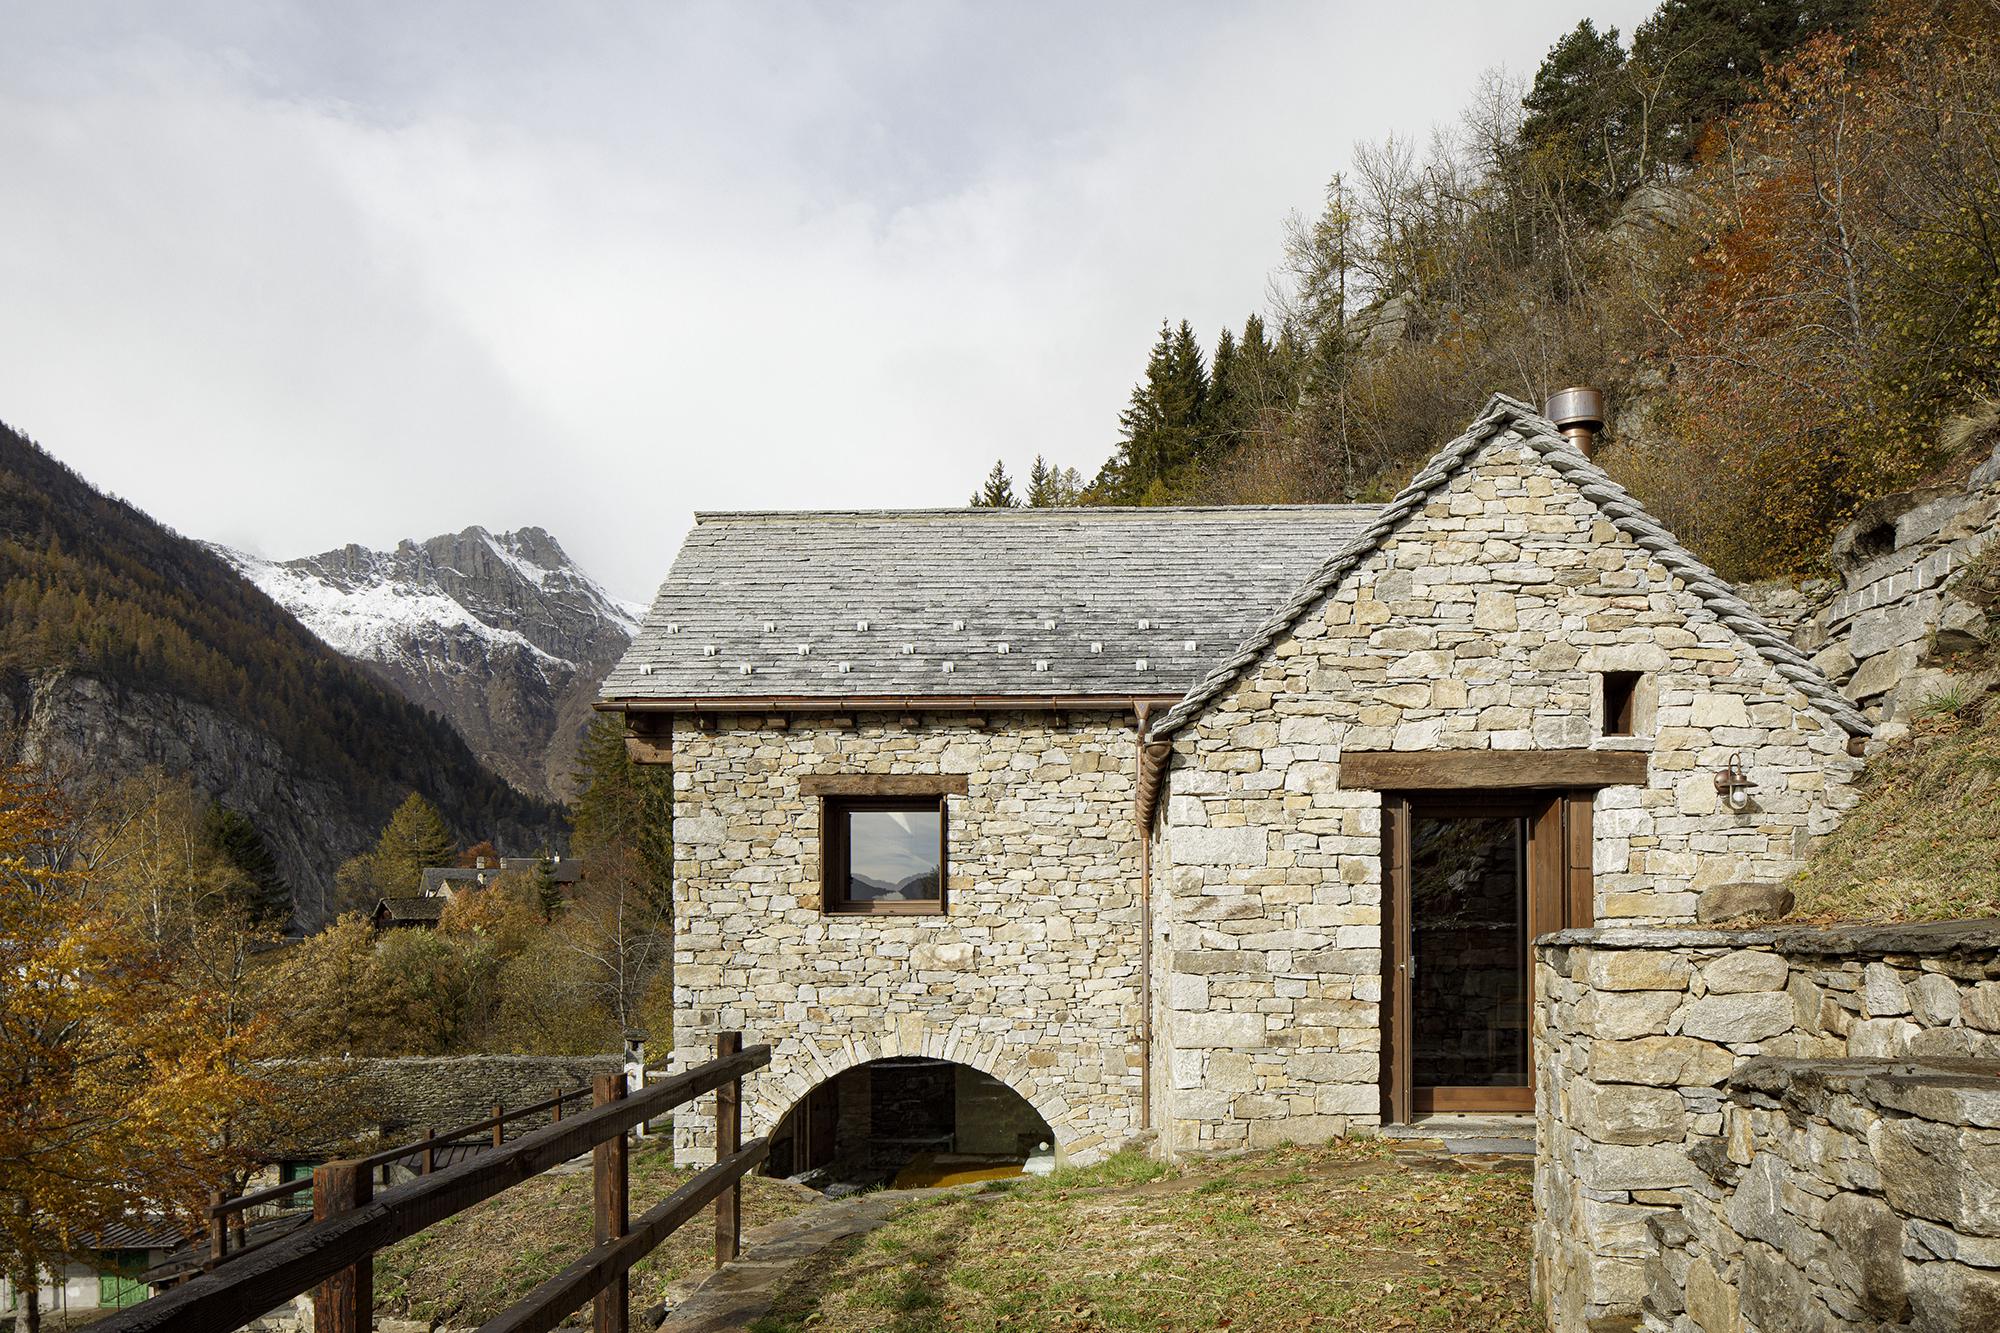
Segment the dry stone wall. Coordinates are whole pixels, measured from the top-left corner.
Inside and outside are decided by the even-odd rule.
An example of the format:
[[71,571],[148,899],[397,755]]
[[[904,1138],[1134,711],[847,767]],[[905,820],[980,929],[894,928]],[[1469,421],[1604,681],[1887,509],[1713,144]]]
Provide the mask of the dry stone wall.
[[[285,1102],[318,1107],[309,1121],[282,1127],[258,1150],[270,1158],[302,1159],[325,1156],[367,1141],[391,1142],[419,1137],[427,1126],[441,1131],[488,1117],[495,1103],[511,1109],[547,1100],[557,1093],[590,1088],[596,1075],[620,1072],[625,1064],[621,1053],[582,1057],[493,1055],[438,1057],[353,1058],[336,1061],[270,1062],[264,1066],[279,1084],[295,1091]],[[548,1122],[545,1114],[509,1124],[510,1136]]]
[[[1650,755],[1648,783],[1598,792],[1593,818],[1597,920],[1691,922],[1703,890],[1735,882],[1785,879],[1849,804],[1860,761],[1846,753],[1846,736],[1531,448],[1504,434],[1489,445],[1176,738],[1154,875],[1163,931],[1161,1056],[1163,1122],[1172,1151],[1226,1150],[1334,1135],[1379,1122],[1382,941],[1381,793],[1338,786],[1342,754],[1353,751],[1520,750],[1587,747],[1639,749]],[[1636,736],[1606,738],[1599,672],[1642,671]],[[1743,812],[1719,800],[1713,776],[1736,754],[1757,786]]]
[[[1134,817],[1135,741],[1132,718],[1093,714],[994,713],[980,726],[940,713],[911,725],[890,716],[833,724],[798,715],[786,729],[766,728],[764,717],[722,718],[711,732],[675,719],[676,1063],[683,1068],[709,1058],[716,1031],[735,1030],[774,1047],[773,1063],[746,1083],[746,1134],[767,1132],[813,1085],[873,1059],[909,1055],[954,1060],[995,1076],[1025,1097],[1054,1129],[1060,1153],[1083,1163],[1113,1150],[1140,1127],[1138,838]],[[967,793],[947,798],[947,916],[832,916],[822,912],[820,800],[800,790],[810,774],[963,775]],[[677,1155],[690,1164],[713,1160],[713,1111],[706,1098],[678,1116]]]
[[[1841,1323],[1867,1295],[1858,1276],[1826,1270],[1810,1232],[1833,1239],[1866,1231],[1882,1243],[1883,1212],[1864,1201],[1827,1209],[1838,1191],[1884,1203],[1905,1231],[1915,1265],[1985,1255],[1983,1223],[1959,1233],[1974,1240],[1948,1256],[1950,1221],[1886,1193],[1880,1177],[1899,1133],[1945,1142],[1929,1130],[1875,1128],[1903,1116],[1945,1125],[1961,1112],[1938,1102],[1935,1115],[1914,1108],[1925,1092],[1892,1106],[1876,1085],[1812,1095],[1761,1082],[1750,1061],[2000,1061],[2000,926],[1973,922],[1901,927],[1730,930],[1600,929],[1552,934],[1537,947],[1535,1266],[1537,1288],[1558,1333],[1653,1327],[1678,1333],[1868,1327]],[[1777,1310],[1810,1308],[1790,1300],[1799,1282],[1810,1285],[1834,1322],[1788,1322]],[[1906,1281],[1909,1292],[1936,1288],[1939,1303],[1987,1278],[1950,1279],[1941,1271]],[[1988,1125],[1968,1117],[1957,1151],[1983,1153]],[[1981,1158],[1983,1177],[2000,1192],[2000,1158]]]
[[1693,1152],[1697,1172],[1678,1209],[1647,1224],[1656,1245],[1640,1326],[1652,1333],[1785,1333],[1841,1329],[1951,1333],[2000,1328],[2000,1060],[1793,1060],[1762,1056],[1740,1067],[1723,1083],[1724,1134]]

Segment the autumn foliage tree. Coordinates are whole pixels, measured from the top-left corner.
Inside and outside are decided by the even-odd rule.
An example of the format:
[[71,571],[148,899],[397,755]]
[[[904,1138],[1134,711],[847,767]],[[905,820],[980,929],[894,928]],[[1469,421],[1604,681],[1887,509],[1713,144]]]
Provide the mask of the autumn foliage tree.
[[1830,533],[1867,499],[1912,481],[1939,462],[1938,427],[1944,414],[1996,389],[2000,359],[2000,50],[1991,9],[1893,5],[1854,37],[1822,33],[1768,73],[1763,98],[1726,126],[1707,165],[1697,215],[1699,248],[1686,280],[1659,313],[1674,374],[1669,417],[1672,443],[1626,462],[1631,484],[1728,574],[1791,573],[1810,569]]
[[60,1261],[103,1225],[127,1213],[173,1211],[190,1218],[216,1183],[243,1165],[227,1123],[268,1094],[246,1067],[259,1033],[256,1021],[233,1007],[229,991],[186,965],[179,927],[162,927],[179,910],[162,897],[157,913],[139,913],[103,869],[104,827],[56,785],[35,773],[14,768],[0,773],[0,992],[0,1265],[20,1289],[33,1290],[38,1272]]

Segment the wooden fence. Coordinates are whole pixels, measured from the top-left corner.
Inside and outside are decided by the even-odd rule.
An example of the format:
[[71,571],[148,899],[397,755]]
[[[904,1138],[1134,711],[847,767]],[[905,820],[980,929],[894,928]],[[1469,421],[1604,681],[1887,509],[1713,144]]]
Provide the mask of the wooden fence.
[[[770,1047],[743,1048],[739,1033],[719,1036],[715,1060],[639,1089],[628,1089],[622,1072],[597,1078],[593,1107],[496,1146],[474,1159],[424,1175],[376,1195],[372,1186],[381,1155],[325,1164],[313,1172],[314,1223],[242,1253],[220,1267],[94,1324],[94,1333],[229,1333],[312,1289],[315,1333],[368,1333],[373,1324],[373,1257],[380,1250],[590,1150],[593,1154],[595,1242],[591,1250],[484,1326],[480,1333],[547,1333],[587,1302],[593,1303],[592,1333],[626,1333],[629,1319],[628,1271],[680,1226],[713,1202],[717,1265],[736,1257],[740,1236],[741,1178],[766,1158],[768,1139],[740,1143],[743,1076],[770,1063]],[[717,1160],[636,1220],[629,1216],[626,1134],[630,1128],[712,1091],[717,1094]]]
[[[426,1176],[436,1169],[437,1153],[476,1136],[489,1136],[491,1148],[504,1145],[506,1125],[547,1112],[552,1122],[562,1120],[565,1105],[592,1097],[591,1087],[562,1092],[559,1087],[553,1098],[510,1109],[496,1103],[487,1118],[441,1132],[430,1126],[421,1138],[354,1159],[355,1165],[371,1170],[380,1168],[382,1187],[391,1185],[390,1167],[399,1161],[410,1160],[414,1173]],[[208,1252],[197,1265],[184,1260],[169,1260],[181,1266],[170,1271],[164,1265],[154,1280],[179,1280],[196,1270],[205,1271],[273,1241],[286,1232],[251,1240],[249,1210],[267,1205],[276,1205],[315,1188],[310,1176],[231,1196],[218,1191],[207,1210]]]

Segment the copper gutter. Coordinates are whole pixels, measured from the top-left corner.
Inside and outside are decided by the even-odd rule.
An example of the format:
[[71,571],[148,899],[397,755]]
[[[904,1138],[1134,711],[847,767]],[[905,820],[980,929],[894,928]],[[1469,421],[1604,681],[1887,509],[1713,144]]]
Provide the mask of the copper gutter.
[[[599,711],[638,713],[746,713],[770,710],[805,712],[937,712],[1005,710],[1034,711],[1123,711],[1134,706],[1134,696],[1050,695],[903,695],[819,696],[686,696],[682,697],[600,699],[592,706]],[[1174,694],[1146,697],[1141,701],[1152,707],[1169,707],[1183,696]]]

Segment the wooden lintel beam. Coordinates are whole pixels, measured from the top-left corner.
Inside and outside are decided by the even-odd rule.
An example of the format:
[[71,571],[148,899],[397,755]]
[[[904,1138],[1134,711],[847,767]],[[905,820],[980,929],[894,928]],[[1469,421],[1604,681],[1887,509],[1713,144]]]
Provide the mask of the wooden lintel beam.
[[1647,779],[1649,754],[1639,750],[1546,749],[1542,750],[1447,750],[1408,752],[1349,752],[1341,756],[1336,786],[1340,788],[1400,791],[1499,789],[1572,789],[1644,784]]
[[807,774],[800,778],[800,794],[808,796],[913,796],[966,795],[969,789],[967,776],[963,774],[903,774],[895,775],[839,773],[835,774]]

